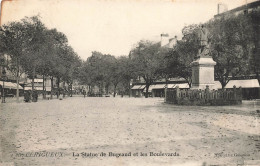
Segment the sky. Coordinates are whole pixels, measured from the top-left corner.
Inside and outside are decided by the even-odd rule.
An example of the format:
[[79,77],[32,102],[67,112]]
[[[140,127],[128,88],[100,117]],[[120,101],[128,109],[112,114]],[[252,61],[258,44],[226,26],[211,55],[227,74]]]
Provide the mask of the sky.
[[217,4],[222,3],[226,4],[229,10],[255,0],[178,0],[95,0],[8,0],[3,0],[1,15],[1,24],[6,24],[11,21],[17,21],[27,16],[40,15],[41,19],[48,28],[55,28],[67,35],[70,44],[81,58],[85,60],[90,56],[92,51],[96,51],[117,56],[128,55],[131,49],[139,40],[151,40],[156,42],[160,42],[160,34],[167,33],[172,37],[176,36],[181,40],[181,30],[186,25],[203,23],[213,18],[217,13]]

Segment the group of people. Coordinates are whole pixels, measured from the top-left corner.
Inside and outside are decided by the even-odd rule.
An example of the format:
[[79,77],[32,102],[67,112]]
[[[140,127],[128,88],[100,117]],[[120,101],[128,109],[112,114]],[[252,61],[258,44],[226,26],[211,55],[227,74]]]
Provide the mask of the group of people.
[[24,101],[27,102],[32,102],[30,101],[34,102],[37,102],[38,100],[38,94],[36,90],[33,91],[29,90],[30,91],[25,91],[24,96]]

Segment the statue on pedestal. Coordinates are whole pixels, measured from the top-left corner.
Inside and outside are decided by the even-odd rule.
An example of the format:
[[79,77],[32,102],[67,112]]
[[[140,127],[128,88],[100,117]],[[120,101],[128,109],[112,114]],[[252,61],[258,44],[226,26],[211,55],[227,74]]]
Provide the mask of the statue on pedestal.
[[215,82],[214,77],[214,67],[216,64],[216,63],[210,55],[209,42],[209,31],[202,25],[199,29],[198,33],[199,41],[198,39],[199,49],[197,55],[197,56],[193,62],[191,63],[192,67],[192,88],[195,89],[214,89]]
[[200,46],[198,54],[199,57],[206,57],[210,56],[209,53],[210,55],[209,48],[209,33],[208,29],[203,26],[205,25],[201,25],[201,26],[198,33],[199,38],[199,42]]

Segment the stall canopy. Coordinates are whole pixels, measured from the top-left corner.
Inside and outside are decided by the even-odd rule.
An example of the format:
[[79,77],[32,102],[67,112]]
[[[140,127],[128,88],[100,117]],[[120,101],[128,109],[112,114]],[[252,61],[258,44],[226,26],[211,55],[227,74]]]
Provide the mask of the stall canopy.
[[[188,83],[182,83],[180,84],[171,84],[165,85],[167,84],[162,84],[150,85],[148,91],[148,92],[152,92],[153,89],[165,89],[167,85],[167,88],[177,88],[175,87],[179,86],[179,88],[184,89],[188,89],[189,87]],[[146,92],[146,88],[145,87],[144,92]]]
[[[150,85],[148,91],[148,92],[152,92],[153,89],[164,89],[166,85],[167,84],[157,84],[155,85]],[[144,92],[146,92],[146,88],[145,87]]]
[[[259,88],[259,86],[260,88],[259,83],[257,79],[250,79],[246,80],[230,80],[226,86],[224,87],[227,88],[233,88],[233,86],[236,86],[238,89],[241,85],[242,88]],[[222,87],[219,81],[215,81],[215,89],[221,89]]]
[[167,86],[167,88],[173,88],[177,85],[175,84],[169,84],[165,86]]
[[185,89],[189,88],[189,84],[187,83],[181,83],[179,84],[169,84],[168,83],[167,88],[176,88],[177,86],[181,89]]
[[133,90],[144,89],[145,87],[145,85],[134,85],[131,89]]
[[[42,90],[44,88],[40,87],[34,87],[35,90]],[[32,87],[24,87],[24,90],[32,90]]]
[[139,89],[140,85],[135,85],[130,89],[135,90]]
[[257,79],[251,79],[249,80],[233,80],[229,81],[229,82],[226,86],[226,88],[233,88],[234,84],[236,87],[240,87],[241,86],[243,88],[259,88],[259,83]]
[[176,87],[179,86],[179,88],[184,89],[190,88],[188,83],[182,83],[180,84],[176,84]]
[[[17,84],[16,83],[8,82],[4,82],[4,88],[7,89],[16,89],[17,88]],[[0,81],[0,85],[3,86],[3,81]],[[24,89],[20,86],[19,84],[19,89]]]
[[[241,85],[242,88],[260,88],[260,87],[259,83],[257,79],[249,79],[247,80],[230,80],[226,86],[225,88],[233,88],[234,84],[238,89]],[[167,84],[162,84],[150,85],[148,91],[149,92],[150,92],[154,89],[163,89],[167,87],[168,88],[176,88],[178,85],[180,89],[188,89],[190,88],[188,83],[180,83],[178,84],[171,84],[165,85]],[[140,89],[141,91],[143,88],[143,92],[147,92],[146,91],[145,85],[136,85],[131,88],[132,90],[136,90]],[[213,89],[221,89],[222,87],[219,81],[215,81],[215,85],[214,85]]]
[[[148,89],[148,92],[152,92],[152,90],[155,85],[150,85]],[[146,92],[146,88],[144,88],[143,92]]]
[[153,86],[152,89],[164,89],[166,85],[167,84],[157,84]]
[[145,85],[142,85],[138,88],[141,90],[145,88]]
[[[34,87],[34,89],[39,91],[43,90],[43,87]],[[31,85],[30,87],[28,86],[23,89],[25,90],[32,90],[32,89]],[[51,87],[45,87],[46,91],[51,91]]]

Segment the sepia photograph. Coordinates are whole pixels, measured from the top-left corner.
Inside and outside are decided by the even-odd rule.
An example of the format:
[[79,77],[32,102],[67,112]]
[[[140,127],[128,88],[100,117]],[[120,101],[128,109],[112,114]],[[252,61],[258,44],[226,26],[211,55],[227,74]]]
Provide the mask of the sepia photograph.
[[260,166],[260,16],[260,0],[254,0],[0,0],[0,166]]

